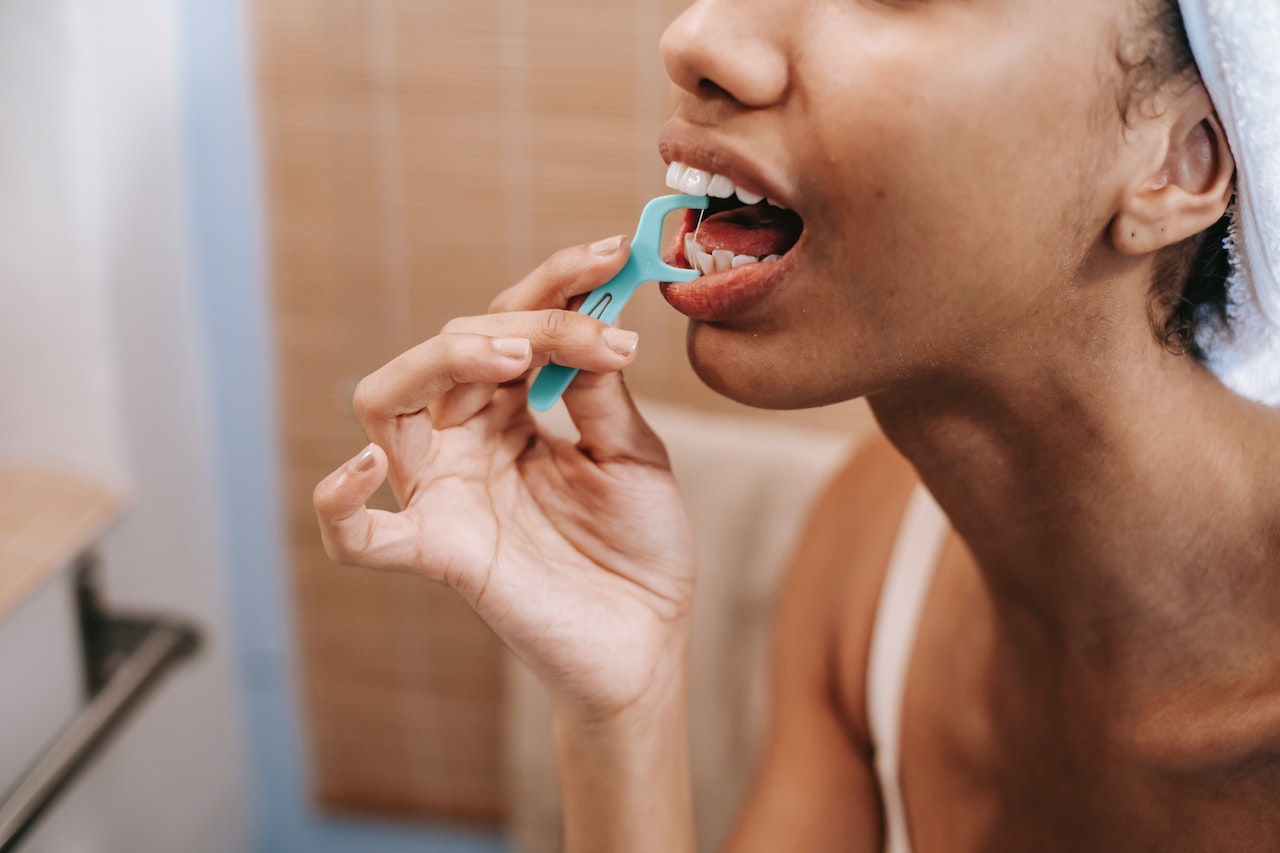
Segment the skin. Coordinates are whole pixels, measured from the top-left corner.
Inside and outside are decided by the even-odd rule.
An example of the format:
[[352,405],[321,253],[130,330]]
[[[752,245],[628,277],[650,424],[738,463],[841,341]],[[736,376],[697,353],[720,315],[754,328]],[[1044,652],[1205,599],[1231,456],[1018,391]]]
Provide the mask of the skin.
[[[1191,358],[1170,354],[1152,334],[1150,284],[1158,253],[1211,225],[1225,210],[1235,168],[1202,87],[1173,80],[1127,118],[1117,113],[1116,38],[1139,19],[1137,0],[995,0],[916,2],[702,0],[673,25],[662,42],[663,62],[685,94],[660,143],[666,158],[746,176],[805,218],[804,238],[783,261],[780,282],[746,311],[689,324],[689,359],[711,388],[750,404],[783,409],[866,395],[886,437],[854,459],[818,507],[780,598],[775,641],[775,713],[763,763],[729,850],[878,850],[884,841],[864,710],[867,642],[895,528],[917,481],[930,488],[952,523],[908,672],[902,763],[912,840],[917,850],[1275,849],[1280,826],[1280,504],[1280,417],[1229,392]],[[328,551],[339,562],[416,572],[457,588],[552,692],[568,850],[693,850],[684,704],[693,571],[689,536],[660,443],[633,408],[618,373],[635,355],[595,321],[559,310],[622,266],[626,244],[566,249],[498,299],[490,316],[462,319],[362,382],[355,406],[374,445],[317,486],[316,507]],[[588,370],[564,397],[583,437],[577,446],[541,434],[523,406],[522,375],[550,359]],[[365,510],[363,504],[386,477],[406,509],[396,515]]]

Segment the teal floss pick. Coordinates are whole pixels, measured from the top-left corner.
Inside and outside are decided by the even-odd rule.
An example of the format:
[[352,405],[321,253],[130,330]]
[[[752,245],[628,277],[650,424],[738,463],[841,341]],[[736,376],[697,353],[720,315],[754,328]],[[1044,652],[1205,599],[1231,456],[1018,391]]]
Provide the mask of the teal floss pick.
[[[675,194],[653,198],[643,209],[632,243],[631,253],[625,265],[612,279],[589,293],[578,312],[612,324],[640,284],[646,281],[685,282],[693,280],[701,274],[699,270],[673,267],[662,260],[660,249],[662,227],[665,217],[676,210],[695,209],[700,210],[698,227],[710,202],[709,197]],[[529,405],[536,411],[548,411],[561,396],[578,372],[576,368],[551,363],[543,367],[530,386],[528,394]]]

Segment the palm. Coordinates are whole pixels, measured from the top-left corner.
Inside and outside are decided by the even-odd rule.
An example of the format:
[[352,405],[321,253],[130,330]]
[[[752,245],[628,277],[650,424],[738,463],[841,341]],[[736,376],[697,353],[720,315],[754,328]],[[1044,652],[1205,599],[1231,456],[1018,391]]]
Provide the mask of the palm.
[[420,469],[392,471],[392,480],[406,507],[395,520],[413,534],[405,540],[401,566],[446,583],[458,591],[506,642],[537,670],[561,684],[572,679],[587,695],[623,702],[646,682],[654,649],[670,623],[688,613],[693,583],[691,540],[675,484],[666,468],[632,461],[598,462],[566,440],[542,433],[522,408],[505,415],[501,406],[457,426],[432,431]]

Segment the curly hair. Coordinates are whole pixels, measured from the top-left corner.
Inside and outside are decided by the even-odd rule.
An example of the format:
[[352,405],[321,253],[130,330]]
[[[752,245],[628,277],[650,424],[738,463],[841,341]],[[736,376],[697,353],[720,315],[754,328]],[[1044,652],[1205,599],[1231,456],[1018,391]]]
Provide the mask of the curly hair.
[[[1156,336],[1170,351],[1203,360],[1204,354],[1197,341],[1201,325],[1227,322],[1227,282],[1231,266],[1224,244],[1230,223],[1226,215],[1206,230],[1164,250],[1158,261],[1151,291],[1150,315]],[[1200,77],[1184,27],[1178,0],[1153,0],[1147,4],[1141,24],[1122,39],[1116,56],[1125,77],[1119,106],[1126,122],[1135,103],[1142,102],[1166,83],[1179,78],[1198,83]]]

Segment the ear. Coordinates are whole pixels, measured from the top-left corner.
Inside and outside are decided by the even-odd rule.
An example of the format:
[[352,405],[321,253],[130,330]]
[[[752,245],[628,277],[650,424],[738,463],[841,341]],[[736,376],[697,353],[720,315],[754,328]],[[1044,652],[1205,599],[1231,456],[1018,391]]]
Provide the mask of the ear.
[[1150,139],[1152,153],[1148,166],[1125,194],[1110,228],[1111,240],[1117,251],[1132,255],[1149,254],[1198,234],[1216,222],[1225,212],[1234,189],[1235,164],[1225,134],[1204,86],[1198,83],[1172,96],[1157,118],[1148,119],[1151,133],[1136,134],[1139,145]]

